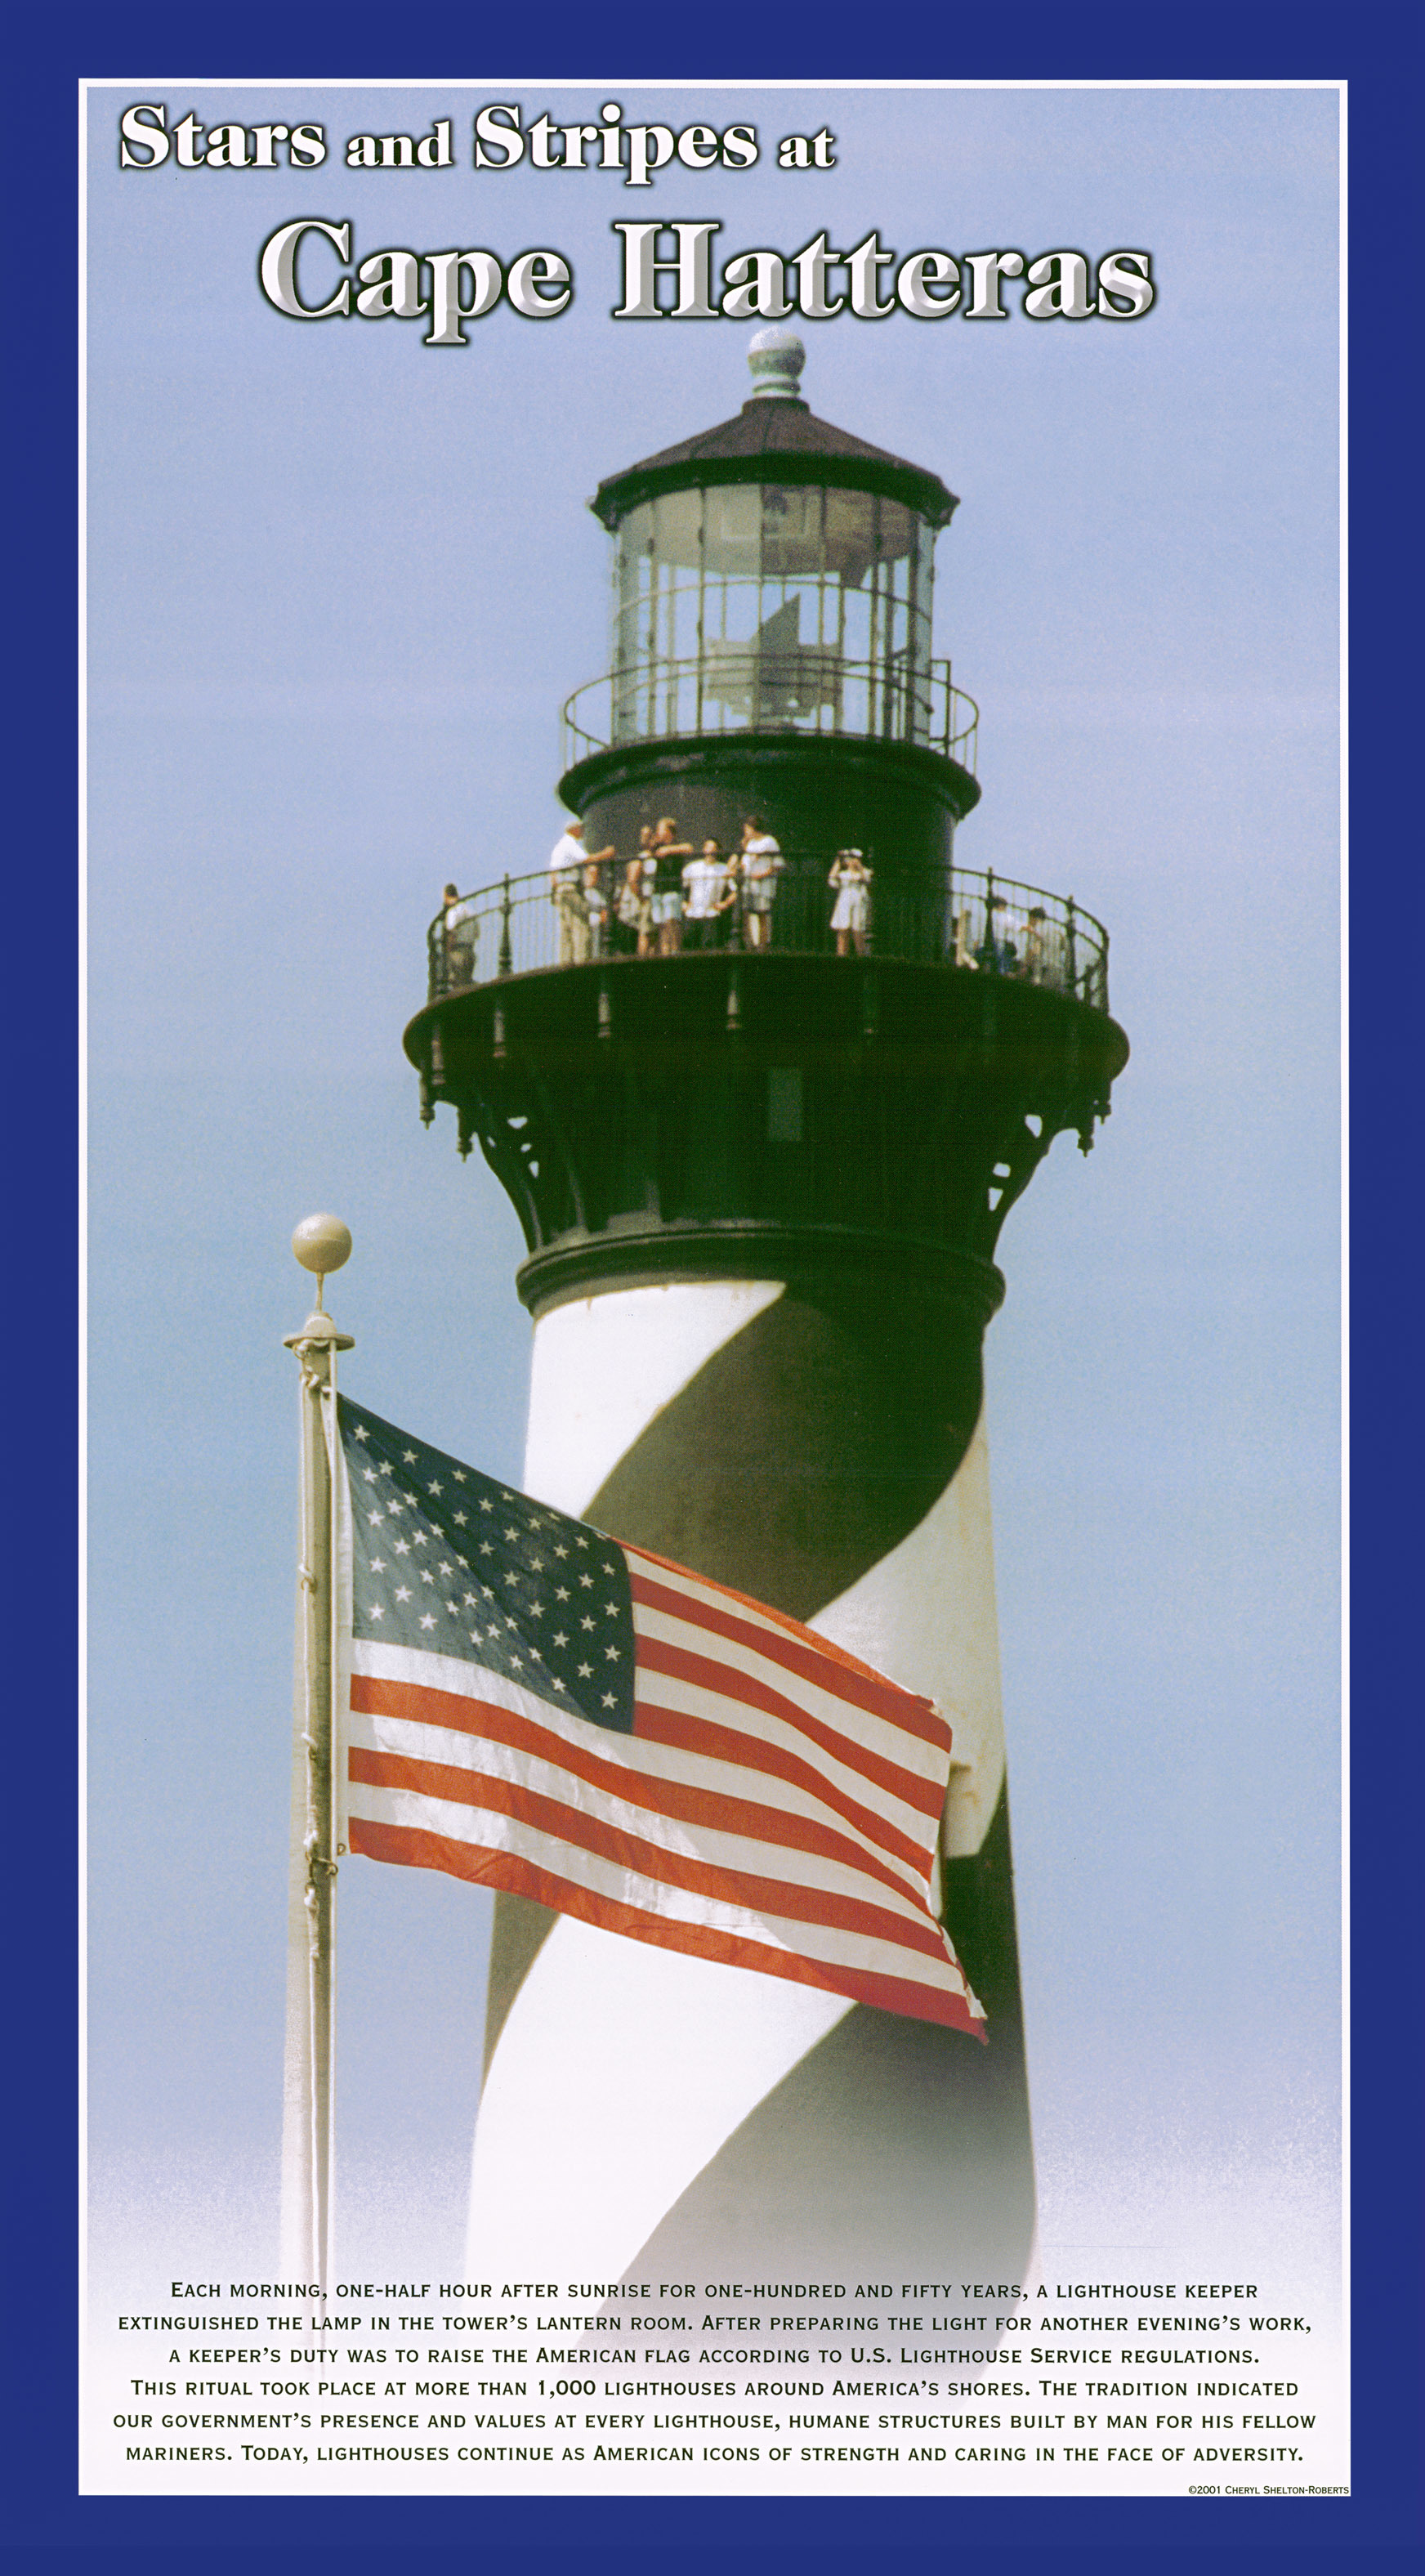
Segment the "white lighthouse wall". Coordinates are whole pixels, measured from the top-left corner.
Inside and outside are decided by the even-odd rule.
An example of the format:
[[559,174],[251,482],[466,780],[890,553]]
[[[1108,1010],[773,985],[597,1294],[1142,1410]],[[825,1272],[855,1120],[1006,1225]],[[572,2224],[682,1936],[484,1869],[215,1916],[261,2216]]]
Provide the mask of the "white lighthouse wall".
[[614,1291],[555,1307],[535,1326],[524,1480],[526,1492],[573,1516],[580,1516],[617,1462],[654,1418],[724,1344],[784,1294],[783,1282],[729,1281],[665,1284]]
[[807,1623],[902,1685],[933,1697],[951,1724],[954,1760],[940,1842],[947,1858],[969,1857],[981,1849],[1006,1773],[987,1443],[983,1411],[969,1446],[948,1486],[915,1530]]
[[615,2279],[697,2175],[792,2066],[853,2008],[849,2000],[759,1974],[666,1951],[561,1917],[533,1963],[503,2029],[482,2093],[475,2144],[468,2249],[471,2279],[528,2276]]
[[[660,1950],[560,1917],[533,1961],[506,2019],[487,2074],[475,2141],[468,2257],[473,2277],[517,2274],[539,2264],[614,2276],[752,2111],[849,2011],[849,2001],[765,1976]],[[909,1687],[933,1695],[951,1719],[956,1755],[942,1844],[952,1858],[976,1852],[989,1825],[1005,1772],[986,1441],[982,1419],[951,1482],[915,1530],[808,1623]],[[525,1489],[560,1508],[578,1514],[651,1421],[723,1345],[782,1294],[781,1283],[710,1282],[619,1290],[552,1310],[536,1327]]]

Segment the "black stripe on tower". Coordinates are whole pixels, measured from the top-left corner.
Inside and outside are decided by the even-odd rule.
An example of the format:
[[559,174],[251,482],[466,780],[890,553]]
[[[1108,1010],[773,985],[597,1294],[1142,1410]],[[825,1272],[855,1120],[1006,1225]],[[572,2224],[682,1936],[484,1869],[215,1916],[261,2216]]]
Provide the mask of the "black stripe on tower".
[[952,1479],[973,1436],[983,1402],[979,1332],[947,1329],[944,1315],[868,1281],[855,1285],[794,1283],[711,1357],[614,1466],[587,1507],[587,1517],[614,1535],[662,1554],[806,1621],[845,1591],[917,1526]]
[[[945,1307],[890,1288],[800,1281],[728,1340],[633,1442],[586,1507],[597,1525],[808,1620],[850,1588],[917,1527],[955,1477],[973,1435],[982,1404],[979,1312],[952,1321]],[[981,1853],[946,1869],[946,1919],[972,1983],[991,2013],[996,2069],[985,2102],[1011,2102],[1022,2089],[1017,1963],[1007,1815],[1003,1796]],[[558,1916],[528,1900],[501,1896],[496,1903],[486,2022],[486,2067],[521,1984]],[[824,2087],[854,2073],[857,2043],[833,2032],[819,2082]],[[962,2052],[940,2048],[927,2028],[918,2090],[944,2080]]]

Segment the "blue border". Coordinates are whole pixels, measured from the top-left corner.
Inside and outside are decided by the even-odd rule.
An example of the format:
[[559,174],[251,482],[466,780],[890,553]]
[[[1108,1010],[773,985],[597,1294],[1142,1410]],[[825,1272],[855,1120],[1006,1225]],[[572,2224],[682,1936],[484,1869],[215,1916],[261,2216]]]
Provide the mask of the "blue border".
[[1362,2551],[1414,2551],[1425,2534],[1418,2455],[1422,2369],[1420,1774],[1418,1657],[1407,1670],[1403,1605],[1419,1596],[1418,1517],[1405,1429],[1419,1374],[1414,1212],[1418,1079],[1406,1032],[1419,1004],[1394,960],[1422,953],[1408,855],[1420,827],[1401,752],[1420,728],[1408,657],[1419,631],[1419,588],[1399,572],[1417,506],[1419,406],[1410,399],[1414,242],[1407,188],[1422,51],[1418,8],[1385,0],[1345,13],[1252,0],[1155,13],[1114,3],[1068,16],[1037,5],[960,26],[925,8],[895,18],[822,8],[729,47],[708,18],[676,33],[652,10],[529,16],[497,52],[552,78],[647,65],[650,77],[746,70],[765,77],[1296,78],[1350,80],[1352,190],[1353,822],[1358,909],[1353,978],[1354,1313],[1355,1497],[1355,2488],[1349,2501],[1195,2506],[1185,2500],[605,2501],[78,2499],[73,2422],[76,1885],[69,1828],[74,1793],[72,1512],[77,1405],[68,1387],[77,1240],[73,973],[75,316],[74,84],[135,64],[177,63],[193,78],[330,65],[334,51],[359,76],[433,75],[498,60],[488,27],[444,0],[418,18],[295,29],[286,9],[228,3],[196,17],[189,5],[36,12],[21,37],[6,119],[12,288],[5,333],[19,372],[11,410],[22,716],[8,782],[17,820],[8,893],[11,1201],[24,1222],[4,1275],[19,1396],[7,1443],[25,1493],[24,1620],[11,1619],[22,1666],[9,1758],[10,2062],[16,2075],[5,2141],[14,2265],[4,2343],[13,2449],[9,2546],[116,2565],[192,2548],[307,2566],[328,2552],[401,2562],[432,2550],[517,2550],[528,2560],[661,2553],[688,2570],[792,2550],[834,2569],[869,2555],[984,2546],[1003,2565],[1199,2556],[1251,2565],[1279,2551],[1356,2564]]

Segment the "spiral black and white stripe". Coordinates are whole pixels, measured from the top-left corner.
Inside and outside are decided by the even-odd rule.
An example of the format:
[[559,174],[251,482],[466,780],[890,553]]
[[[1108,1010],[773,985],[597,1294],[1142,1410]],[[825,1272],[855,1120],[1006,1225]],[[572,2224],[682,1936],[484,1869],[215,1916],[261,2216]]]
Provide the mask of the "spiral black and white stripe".
[[1016,1962],[978,1330],[894,1293],[798,1281],[680,1281],[617,1290],[551,1308],[536,1327],[526,1491],[793,1614],[905,1686],[935,1699],[952,1723],[955,1761],[941,1834],[943,1908],[970,1981],[989,2009],[989,2042],[729,1966],[653,1950],[515,1898],[498,1898],[468,2248],[472,2279],[542,2273],[699,2281],[863,2265],[886,2278],[900,2265],[1009,2280],[1025,2262],[1033,2227],[1033,2185]]

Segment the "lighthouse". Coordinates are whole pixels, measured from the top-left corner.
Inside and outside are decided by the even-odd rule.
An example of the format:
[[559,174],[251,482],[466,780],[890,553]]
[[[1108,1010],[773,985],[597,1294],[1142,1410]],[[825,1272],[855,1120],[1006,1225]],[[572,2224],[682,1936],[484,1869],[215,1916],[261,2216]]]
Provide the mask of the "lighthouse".
[[820,419],[802,395],[803,344],[779,329],[753,339],[750,392],[733,418],[606,478],[591,504],[613,551],[610,667],[567,701],[561,801],[583,824],[582,848],[450,903],[431,929],[428,1000],[405,1031],[427,1121],[445,1104],[513,1200],[528,1247],[515,1284],[535,1323],[525,1488],[553,1505],[793,1614],[944,1710],[954,1737],[940,1842],[939,1905],[987,2020],[987,2040],[612,1935],[503,1893],[496,1898],[467,2276],[652,2282],[1019,2277],[1033,2238],[1034,2192],[997,1633],[981,1343],[1005,1290],[994,1256],[1003,1221],[1058,1135],[1089,1147],[1129,1048],[1108,1010],[1108,935],[1070,895],[961,866],[955,832],[977,805],[977,710],[932,649],[933,556],[958,504],[938,474]]

